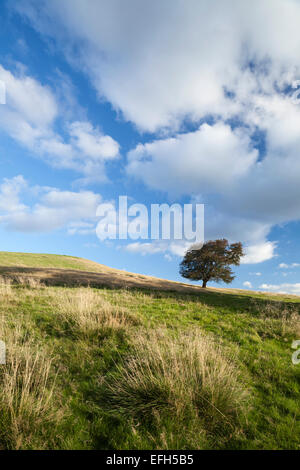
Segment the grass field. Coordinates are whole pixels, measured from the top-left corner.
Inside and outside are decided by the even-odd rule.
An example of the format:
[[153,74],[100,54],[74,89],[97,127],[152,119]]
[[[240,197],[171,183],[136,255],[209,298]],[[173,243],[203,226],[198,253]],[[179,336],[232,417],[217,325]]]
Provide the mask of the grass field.
[[[0,339],[6,342],[7,362],[0,366],[0,449],[283,449],[300,449],[300,365],[293,365],[291,343],[300,337],[299,297],[273,297],[247,292],[197,289],[182,291],[155,290],[137,285],[135,289],[80,286],[45,285],[35,272],[17,270],[18,276],[4,269],[0,282]],[[0,265],[25,267],[65,269],[65,278],[69,269],[99,272],[106,267],[92,268],[86,260],[50,255],[29,255],[0,253]]]
[[106,266],[85,259],[69,256],[50,254],[23,253],[13,252],[0,252],[0,266],[26,267],[45,268],[56,268],[71,269],[83,271],[99,272],[116,271]]

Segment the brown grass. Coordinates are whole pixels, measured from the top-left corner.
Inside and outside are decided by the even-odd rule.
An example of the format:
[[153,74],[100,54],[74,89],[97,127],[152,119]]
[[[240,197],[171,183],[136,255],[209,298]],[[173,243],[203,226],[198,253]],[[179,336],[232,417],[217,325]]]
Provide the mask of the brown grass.
[[164,448],[170,448],[170,442],[174,442],[174,435],[184,433],[197,435],[199,444],[199,433],[212,433],[216,437],[230,435],[240,427],[240,420],[246,408],[248,395],[240,381],[240,375],[235,365],[224,354],[224,350],[212,340],[198,332],[191,330],[182,334],[179,338],[172,337],[163,330],[139,333],[133,340],[132,352],[122,365],[117,367],[117,372],[104,378],[101,386],[102,392],[101,404],[108,405],[110,410],[126,415],[129,419],[134,418],[135,422],[153,420],[163,428],[162,421],[166,418],[169,424],[166,428]]
[[50,372],[52,364],[52,357],[35,345],[20,323],[7,322],[2,315],[0,319],[0,338],[5,341],[6,349],[6,364],[0,366],[0,406],[1,414],[0,447],[16,449],[33,448],[35,444],[33,436],[37,434],[39,427],[41,433],[50,419],[54,424],[57,416],[52,401],[54,382],[50,377]]
[[8,301],[11,297],[13,293],[12,290],[12,283],[11,279],[8,279],[0,276],[0,293],[1,301],[3,302]]
[[276,336],[284,336],[288,335],[299,336],[300,334],[300,317],[298,309],[294,306],[288,304],[284,302],[269,302],[259,303],[256,301],[252,301],[255,308],[259,313],[260,318],[264,319],[264,328],[268,333],[272,333]]
[[107,328],[120,329],[133,325],[139,324],[138,319],[125,308],[121,306],[116,306],[107,301],[100,293],[90,288],[79,288],[73,291],[57,292],[53,299],[57,314],[61,316],[64,322],[75,332],[80,332],[86,334]]

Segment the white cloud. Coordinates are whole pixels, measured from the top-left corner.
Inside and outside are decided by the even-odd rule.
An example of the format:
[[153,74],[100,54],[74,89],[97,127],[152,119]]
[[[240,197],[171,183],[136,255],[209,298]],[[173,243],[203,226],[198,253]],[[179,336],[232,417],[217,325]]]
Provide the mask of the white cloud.
[[[82,221],[78,221],[80,222],[72,222],[69,224],[68,233],[71,235],[79,234],[82,235],[86,235],[95,233],[95,223]],[[98,246],[99,245],[93,244],[91,245],[95,246],[94,245]],[[92,244],[88,244],[86,245],[90,245]]]
[[268,241],[263,243],[246,247],[245,251],[245,255],[241,260],[241,264],[253,264],[262,262],[266,261],[270,259],[274,256],[274,251],[276,246],[275,242],[272,242]]
[[138,253],[142,255],[161,253],[167,250],[166,244],[163,245],[158,243],[149,243],[151,242],[143,243],[139,242],[135,242],[127,245],[125,249],[129,252],[132,253]]
[[278,267],[281,269],[286,269],[290,268],[299,267],[300,265],[299,263],[294,263],[288,264],[284,263],[280,263]]
[[260,272],[256,272],[252,273],[248,273],[251,275],[260,276],[263,274]]
[[[177,0],[170,2],[141,2],[134,0],[127,4],[122,1],[107,1],[97,2],[88,0],[85,4],[77,0],[62,3],[55,0],[49,4],[45,2],[37,11],[37,2],[22,2],[18,7],[31,19],[38,29],[51,34],[56,34],[63,42],[63,47],[68,57],[74,65],[78,65],[87,71],[100,97],[105,96],[117,109],[121,110],[126,118],[134,122],[141,128],[153,131],[163,126],[176,125],[179,117],[188,114],[200,115],[204,113],[216,112],[230,105],[224,96],[222,87],[231,68],[226,66],[238,60],[239,48],[235,32],[225,8],[219,5],[217,9],[207,8],[199,2],[192,1],[187,5]],[[77,41],[78,47],[76,60],[70,53],[72,41]],[[207,13],[211,22],[201,20]],[[225,34],[227,41],[222,40]]]
[[[254,0],[250,3],[237,0],[212,0],[208,2],[191,0],[187,3],[180,0],[144,2],[133,0],[126,4],[121,0],[103,1],[87,0],[59,1],[24,0],[18,3],[16,8],[30,19],[37,29],[57,39],[59,48],[63,49],[73,65],[81,68],[89,75],[100,97],[105,97],[127,118],[143,129],[153,131],[166,126],[179,125],[182,118],[187,115],[196,119],[207,114],[229,115],[247,103],[250,97],[260,90],[271,91],[275,80],[280,85],[289,72],[292,79],[299,66],[300,35],[298,26],[300,21],[300,6],[297,0]],[[247,69],[246,65],[249,60],[260,66],[258,70]],[[229,99],[224,89],[239,95],[236,100]],[[72,53],[72,47],[75,43],[76,57]],[[257,83],[256,72],[260,75]]]
[[[101,200],[100,196],[90,191],[85,191],[75,192],[59,190],[55,188],[43,187],[30,187],[21,175],[10,179],[5,179],[2,185],[0,185],[0,221],[5,229],[14,231],[27,232],[48,232],[63,228],[69,228],[69,234],[79,233],[83,234],[95,232],[96,218],[96,209]],[[21,197],[24,198],[37,194],[39,197],[38,201],[30,204],[25,204],[21,202]]]
[[119,146],[117,142],[109,136],[103,134],[98,130],[93,128],[89,122],[74,122],[70,124],[70,134],[72,138],[73,146],[79,150],[85,155],[95,161],[115,158],[119,152]]
[[0,210],[10,212],[18,211],[22,211],[26,206],[20,202],[19,197],[20,192],[26,188],[27,184],[22,175],[17,176],[10,179],[4,178],[3,182],[0,186]]
[[149,242],[138,242],[130,243],[126,245],[125,250],[132,253],[137,253],[143,255],[143,256],[152,254],[163,253],[165,254],[166,259],[170,260],[170,254],[179,257],[183,257],[186,251],[191,245],[189,242],[183,241],[161,241],[157,241]]
[[106,180],[104,163],[119,156],[119,144],[111,137],[102,133],[99,129],[95,128],[87,121],[77,121],[67,123],[65,131],[68,137],[64,138],[54,130],[58,118],[64,117],[59,110],[64,113],[65,109],[48,86],[43,85],[22,71],[14,74],[0,65],[0,79],[6,84],[6,105],[1,107],[0,120],[0,126],[8,135],[55,167],[70,169],[82,173],[87,181],[94,180]]
[[280,293],[298,295],[300,295],[300,283],[291,284],[285,283],[277,285],[268,284],[264,283],[265,284],[260,285],[260,289],[262,289],[268,291],[272,291]]
[[250,288],[251,290],[252,286],[251,282],[247,281],[246,280],[243,284],[244,287],[249,288]]
[[258,157],[258,152],[251,147],[250,140],[246,132],[234,131],[229,126],[222,123],[218,123],[214,125],[203,124],[197,131],[178,135],[174,138],[170,138],[139,145],[128,154],[128,163],[127,170],[128,174],[143,180],[150,188],[161,189],[178,194],[194,194],[198,192],[211,193],[225,190],[243,175],[247,173]]
[[[14,76],[11,72],[0,65],[0,78],[6,85],[6,106],[1,109],[1,115],[8,107],[10,112],[8,115],[13,119],[14,115],[18,117],[18,120],[40,129],[45,129],[52,124],[58,114],[58,107],[55,99],[49,87],[41,85],[38,81],[21,73],[19,76]],[[2,117],[1,124],[5,126],[5,121]]]

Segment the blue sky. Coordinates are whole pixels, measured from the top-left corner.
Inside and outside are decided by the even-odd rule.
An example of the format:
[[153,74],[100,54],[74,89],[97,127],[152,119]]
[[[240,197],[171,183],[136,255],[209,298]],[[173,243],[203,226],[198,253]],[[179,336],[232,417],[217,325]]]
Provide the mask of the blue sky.
[[297,92],[300,82],[300,2],[296,0],[257,0],[253,2],[189,0],[142,1],[134,0],[53,0],[49,2],[31,0],[1,1],[0,5],[0,80],[6,84],[6,104],[0,104],[0,194],[1,250],[68,254],[85,257],[113,267],[180,281],[178,266],[186,244],[173,241],[162,244],[154,241],[100,242],[95,233],[97,205],[101,202],[115,202],[120,195],[128,195],[130,201],[143,204],[200,202],[205,204],[205,239],[227,237],[231,242],[243,241],[246,254],[232,287],[300,293],[299,221],[300,217],[300,108]]

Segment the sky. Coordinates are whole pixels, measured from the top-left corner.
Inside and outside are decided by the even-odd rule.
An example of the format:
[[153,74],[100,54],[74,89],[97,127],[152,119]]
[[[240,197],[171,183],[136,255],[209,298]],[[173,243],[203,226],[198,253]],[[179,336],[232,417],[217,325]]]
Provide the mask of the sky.
[[188,0],[50,0],[0,0],[0,84],[6,84],[6,101],[0,107],[0,250],[66,254],[88,258],[115,268],[181,281],[177,268],[188,245],[185,240],[100,240],[96,234],[98,204],[116,204],[120,195],[126,195],[131,203],[146,204],[205,204],[205,239],[227,238],[231,242],[242,241],[246,255],[235,271],[237,275],[231,287],[300,294],[300,98],[300,0],[294,0]]

